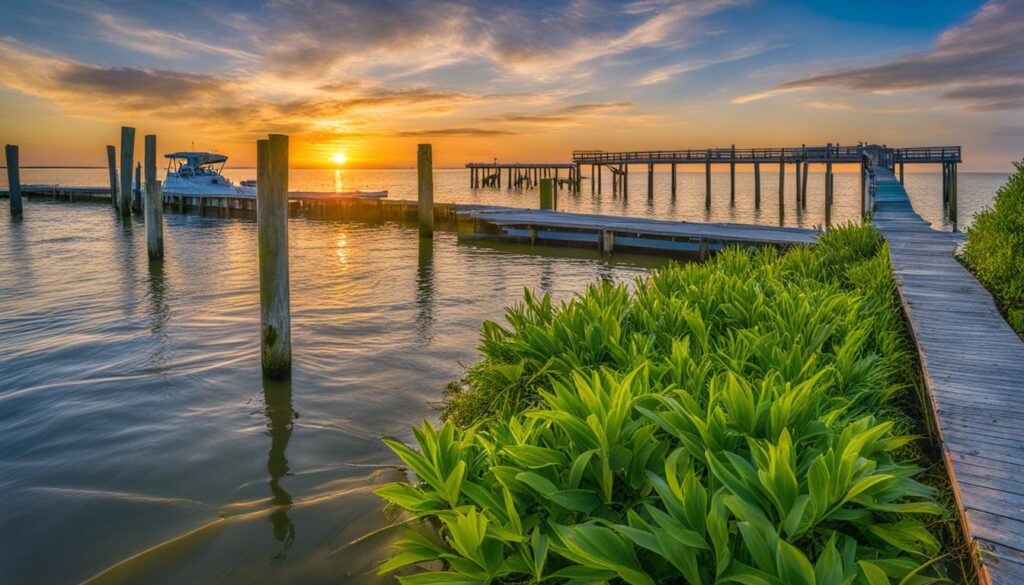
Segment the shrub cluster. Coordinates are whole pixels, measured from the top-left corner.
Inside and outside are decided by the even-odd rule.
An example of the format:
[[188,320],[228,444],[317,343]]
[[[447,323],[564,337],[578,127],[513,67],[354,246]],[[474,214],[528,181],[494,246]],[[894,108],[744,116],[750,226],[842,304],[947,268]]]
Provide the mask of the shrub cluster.
[[906,418],[895,404],[909,392],[914,364],[908,352],[887,254],[878,234],[870,227],[847,227],[832,232],[814,248],[727,250],[705,264],[671,265],[629,287],[600,282],[560,307],[528,293],[523,303],[507,312],[508,328],[489,322],[483,327],[482,360],[449,396],[447,420],[437,429],[427,423],[414,431],[418,451],[396,440],[386,440],[420,481],[384,485],[377,493],[435,529],[406,532],[382,572],[413,565],[416,571],[398,578],[406,584],[535,583],[664,583],[768,585],[914,584],[935,582],[940,545],[925,522],[943,512],[934,489],[919,482]]
[[962,257],[965,264],[993,295],[1005,314],[1009,323],[1020,335],[1024,336],[1024,161],[1015,164],[1017,171],[997,193],[992,207],[986,209],[975,216],[973,224],[966,230],[968,237]]

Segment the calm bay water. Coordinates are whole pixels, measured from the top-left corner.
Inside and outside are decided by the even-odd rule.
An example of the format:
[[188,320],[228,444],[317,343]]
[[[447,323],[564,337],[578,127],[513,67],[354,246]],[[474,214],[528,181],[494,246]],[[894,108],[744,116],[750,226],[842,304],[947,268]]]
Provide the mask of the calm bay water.
[[[123,225],[105,205],[28,201],[22,221],[11,221],[6,200],[0,201],[0,529],[0,583],[70,583],[105,572],[110,582],[167,583],[390,583],[372,576],[393,538],[384,509],[370,489],[402,474],[398,460],[378,440],[382,434],[410,438],[409,427],[424,418],[434,420],[444,386],[475,362],[480,321],[497,318],[530,287],[564,300],[598,277],[626,281],[662,263],[654,257],[616,256],[612,263],[589,251],[470,245],[445,232],[423,241],[410,226],[295,220],[290,223],[294,373],[290,383],[268,383],[260,377],[255,223],[250,220],[165,214],[166,260],[161,264],[148,263],[142,222]],[[737,206],[728,204],[728,174],[715,174],[713,212],[703,211],[703,174],[680,173],[680,196],[671,204],[668,173],[656,174],[656,200],[648,205],[644,172],[633,172],[628,200],[590,194],[588,180],[581,195],[559,194],[562,209],[682,219],[777,224],[777,176],[764,172],[763,211],[753,210],[751,175],[738,173]],[[343,188],[389,189],[393,198],[415,198],[415,172],[405,171],[294,171],[293,189],[334,190],[340,177]],[[470,190],[464,170],[437,170],[437,200],[535,206],[536,191]],[[961,217],[985,205],[1007,175],[961,174]],[[939,174],[912,174],[906,179],[918,211],[941,226]],[[106,170],[24,170],[22,182],[104,186]],[[859,211],[857,175],[838,174],[836,220],[854,219]],[[821,223],[821,176],[815,175],[806,212],[789,211],[783,223],[809,226]],[[793,175],[786,176],[787,205],[792,207]],[[253,171],[235,168],[232,178],[252,178]]]

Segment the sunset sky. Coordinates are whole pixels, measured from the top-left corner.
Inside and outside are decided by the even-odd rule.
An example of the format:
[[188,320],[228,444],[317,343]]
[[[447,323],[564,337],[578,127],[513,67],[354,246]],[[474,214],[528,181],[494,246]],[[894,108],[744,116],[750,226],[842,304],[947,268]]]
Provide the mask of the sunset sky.
[[963,144],[966,171],[1007,170],[1024,155],[1024,0],[882,1],[833,2],[748,0],[638,1],[441,2],[412,0],[340,2],[314,0],[131,2],[0,0],[0,142],[20,144],[23,165],[103,165],[106,145],[116,143],[121,124],[135,126],[139,135],[157,133],[161,152],[193,148],[226,153],[235,167],[254,164],[256,138],[274,132],[292,136],[292,167],[332,167],[335,154],[344,154],[350,167],[402,167],[414,164],[417,142],[433,143],[436,165],[457,167],[470,160],[568,160],[573,149],[650,149],[769,146],[868,141],[901,146]]

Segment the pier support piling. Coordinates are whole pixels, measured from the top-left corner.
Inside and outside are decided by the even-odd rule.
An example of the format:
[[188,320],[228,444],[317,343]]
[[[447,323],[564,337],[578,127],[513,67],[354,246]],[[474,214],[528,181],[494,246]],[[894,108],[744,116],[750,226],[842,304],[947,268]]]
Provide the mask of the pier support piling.
[[540,179],[540,209],[545,210],[555,210],[555,204],[554,179],[549,178]]
[[785,200],[784,196],[785,192],[785,162],[780,160],[779,167],[779,191],[778,195],[779,205],[779,216],[781,221],[784,215],[785,209]]
[[705,209],[709,210],[711,207],[711,151],[708,149],[706,156],[705,172],[706,184],[705,205]]
[[736,193],[735,188],[735,145],[731,145],[731,156],[732,160],[730,162],[730,204],[735,206],[735,197]]
[[805,161],[802,166],[803,166],[802,179],[802,191],[800,199],[800,205],[802,209],[806,209],[807,204],[808,176],[808,169],[809,163]]
[[135,129],[131,127],[121,127],[121,149],[120,190],[119,209],[122,216],[130,216],[131,212],[132,182],[132,171],[134,159],[134,151]]
[[833,181],[832,162],[826,163],[825,182],[825,225],[826,229],[831,227],[831,216]]
[[[419,232],[421,236],[432,237],[434,226],[433,187],[432,162],[432,146],[428,144],[419,144],[417,160],[418,164],[418,214]],[[500,170],[496,173],[500,180]]]
[[677,191],[677,168],[676,163],[672,163],[671,168],[671,196],[673,200],[675,200]]
[[654,167],[653,163],[648,163],[647,176],[647,193],[648,201],[653,201],[653,185]]
[[117,168],[116,149],[114,145],[107,145],[107,158],[109,178],[110,188],[110,198],[112,207],[116,209],[119,194],[118,183]]
[[761,200],[761,188],[760,167],[760,163],[754,162],[754,176],[755,198],[755,208],[760,210]]
[[147,249],[149,258],[154,260],[163,258],[162,203],[159,182],[157,178],[156,159],[156,135],[146,135],[144,139],[145,183],[144,200],[143,205],[147,239]]
[[958,232],[958,192],[958,184],[958,172],[956,163],[950,163],[950,172],[951,178],[950,193],[949,218],[952,224],[952,232]]
[[23,216],[23,210],[22,193],[20,181],[19,152],[17,145],[5,145],[5,156],[7,170],[10,214],[14,218],[19,218]]
[[261,319],[261,353],[263,374],[272,377],[286,377],[291,369],[290,307],[287,218],[288,214],[288,136],[272,134],[269,139],[257,141],[257,219],[260,281]]

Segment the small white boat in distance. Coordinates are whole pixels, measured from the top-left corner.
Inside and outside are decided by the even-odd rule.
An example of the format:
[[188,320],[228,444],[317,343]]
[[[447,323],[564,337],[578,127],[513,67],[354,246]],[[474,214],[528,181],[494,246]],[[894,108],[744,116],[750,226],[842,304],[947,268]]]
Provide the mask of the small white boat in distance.
[[237,186],[221,174],[228,157],[221,154],[205,152],[178,152],[165,155],[169,161],[166,178],[163,184],[163,194],[175,196],[196,197],[256,197],[255,181],[245,181]]

